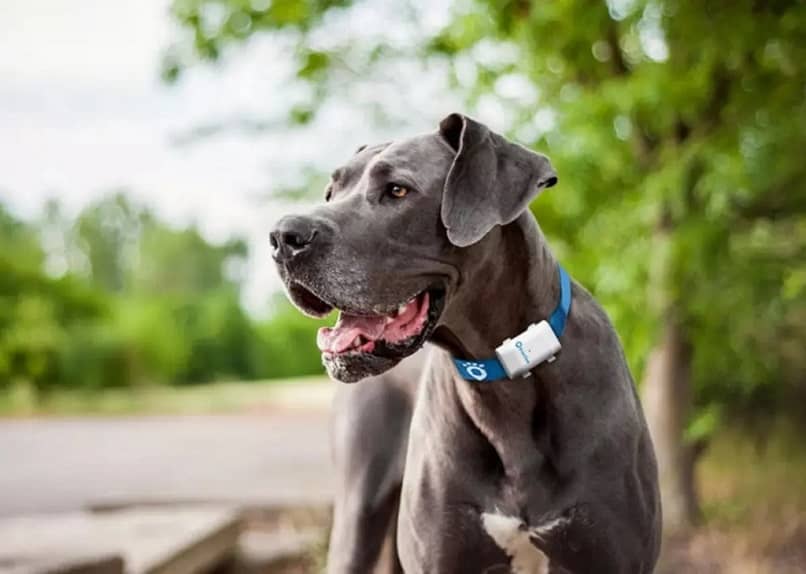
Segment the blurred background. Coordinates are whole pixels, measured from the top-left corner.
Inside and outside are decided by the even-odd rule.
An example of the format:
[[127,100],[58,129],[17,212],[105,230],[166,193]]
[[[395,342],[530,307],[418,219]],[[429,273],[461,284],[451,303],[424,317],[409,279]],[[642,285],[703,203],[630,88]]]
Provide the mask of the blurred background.
[[[668,538],[662,567],[671,572],[779,573],[806,570],[806,129],[806,6],[802,1],[518,0],[81,0],[3,0],[0,4],[0,419],[0,540],[17,540],[0,551],[0,572],[76,553],[64,532],[81,532],[89,554],[103,553],[126,537],[89,544],[96,519],[204,521],[209,532],[227,531],[233,506],[253,537],[245,544],[275,571],[318,571],[330,486],[326,412],[334,384],[325,380],[314,341],[319,322],[304,318],[286,302],[269,258],[268,230],[281,215],[319,201],[329,172],[361,145],[434,129],[442,116],[459,109],[552,158],[561,182],[531,207],[563,265],[601,301],[615,322],[643,399],[659,458]],[[53,525],[52,545],[30,547],[32,529],[38,530]],[[127,549],[129,571],[149,570]],[[198,505],[224,513],[198,518]]]

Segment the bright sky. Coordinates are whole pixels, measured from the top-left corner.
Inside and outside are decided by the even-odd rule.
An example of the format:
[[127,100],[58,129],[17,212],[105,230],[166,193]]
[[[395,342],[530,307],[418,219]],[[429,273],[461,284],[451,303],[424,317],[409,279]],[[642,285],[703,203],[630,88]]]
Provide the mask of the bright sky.
[[[237,52],[237,58],[222,67],[200,67],[189,72],[177,86],[163,86],[158,77],[160,55],[175,33],[168,12],[168,0],[1,0],[0,11],[0,199],[20,216],[35,217],[48,197],[59,197],[71,214],[112,188],[123,187],[176,225],[196,221],[207,236],[216,241],[235,234],[248,238],[253,255],[244,298],[249,309],[260,312],[278,282],[268,258],[267,234],[276,218],[298,206],[264,199],[267,192],[305,164],[330,169],[348,157],[359,144],[390,137],[390,132],[371,128],[357,110],[332,109],[315,125],[301,132],[271,132],[256,137],[230,131],[190,145],[177,145],[176,138],[200,125],[253,112],[266,119],[281,119],[289,88],[289,65],[283,62],[277,42],[264,38]],[[452,110],[456,99],[436,96],[421,83],[417,89],[398,93],[416,113],[409,124],[396,126],[397,134],[433,129],[435,119]],[[349,24],[358,27],[366,24],[360,16]]]

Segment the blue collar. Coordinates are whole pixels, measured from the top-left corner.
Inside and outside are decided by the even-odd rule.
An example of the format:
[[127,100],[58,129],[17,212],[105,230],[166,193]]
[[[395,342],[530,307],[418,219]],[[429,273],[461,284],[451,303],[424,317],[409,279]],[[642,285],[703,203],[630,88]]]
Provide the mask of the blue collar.
[[[501,362],[496,356],[489,359],[473,360],[453,359],[459,374],[468,381],[481,382],[490,382],[508,378],[508,375]],[[571,304],[571,281],[566,271],[558,264],[558,270],[560,282],[560,300],[548,320],[548,324],[553,332],[556,339],[560,338],[564,331]]]

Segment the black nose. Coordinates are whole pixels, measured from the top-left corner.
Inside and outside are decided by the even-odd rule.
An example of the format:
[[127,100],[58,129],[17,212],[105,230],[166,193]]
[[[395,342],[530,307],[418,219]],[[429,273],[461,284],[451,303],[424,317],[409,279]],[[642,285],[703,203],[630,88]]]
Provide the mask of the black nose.
[[273,251],[273,257],[277,260],[286,260],[312,247],[318,233],[315,223],[311,218],[298,216],[286,216],[281,219],[270,234],[270,241]]

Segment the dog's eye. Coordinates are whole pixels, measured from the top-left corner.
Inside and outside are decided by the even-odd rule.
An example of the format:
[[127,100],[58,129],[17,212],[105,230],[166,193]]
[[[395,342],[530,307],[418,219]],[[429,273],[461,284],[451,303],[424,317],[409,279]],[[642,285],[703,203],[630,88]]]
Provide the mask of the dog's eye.
[[398,184],[391,183],[387,185],[386,190],[387,194],[395,198],[399,199],[404,197],[410,192],[409,188],[403,186]]

